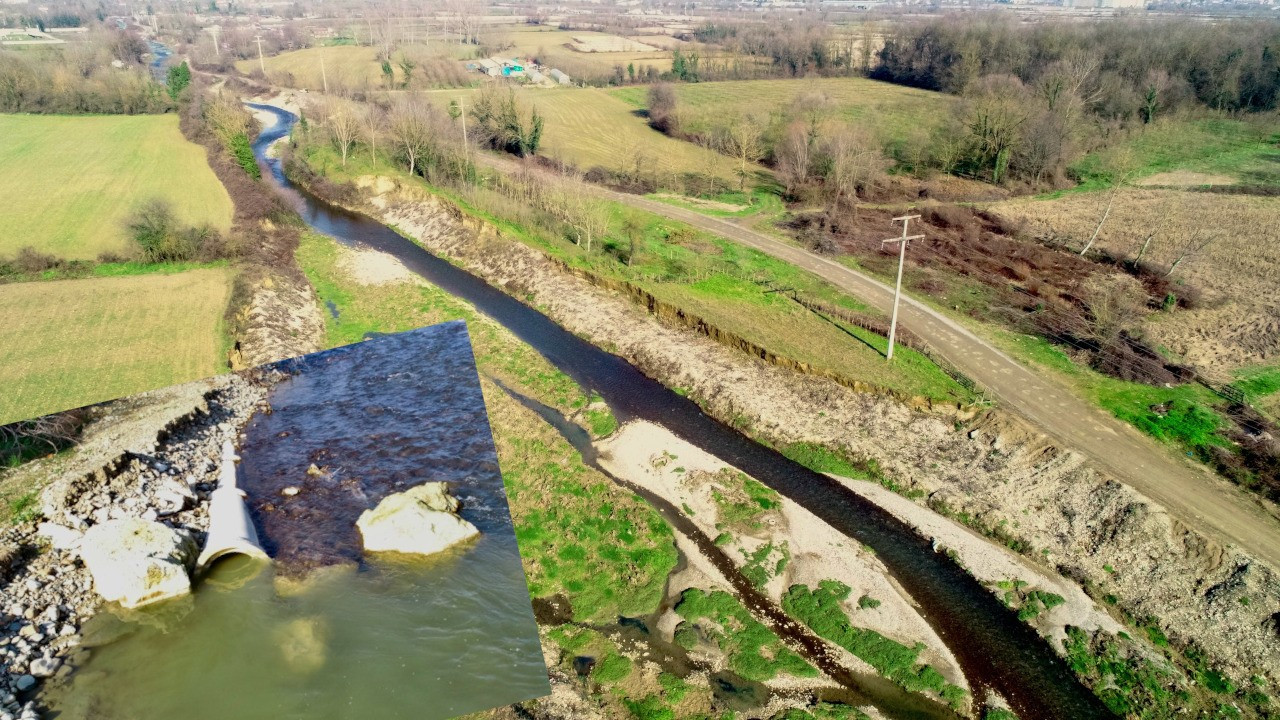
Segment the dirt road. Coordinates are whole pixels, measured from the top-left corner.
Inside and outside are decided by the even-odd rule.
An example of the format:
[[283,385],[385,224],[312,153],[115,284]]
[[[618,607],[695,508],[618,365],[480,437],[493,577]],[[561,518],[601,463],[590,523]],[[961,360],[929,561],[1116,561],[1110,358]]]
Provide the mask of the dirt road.
[[[1207,469],[1181,457],[1079,397],[1060,382],[1025,367],[967,329],[924,304],[904,294],[899,313],[900,322],[1008,408],[1063,445],[1085,454],[1100,468],[1162,505],[1175,517],[1217,539],[1231,543],[1276,568],[1280,568],[1280,522],[1256,500]],[[892,306],[893,289],[873,278],[828,259],[753,230],[690,210],[592,185],[591,191],[602,197],[692,225],[756,249],[810,271],[887,314]],[[483,159],[502,170],[515,170],[517,163],[489,155]]]

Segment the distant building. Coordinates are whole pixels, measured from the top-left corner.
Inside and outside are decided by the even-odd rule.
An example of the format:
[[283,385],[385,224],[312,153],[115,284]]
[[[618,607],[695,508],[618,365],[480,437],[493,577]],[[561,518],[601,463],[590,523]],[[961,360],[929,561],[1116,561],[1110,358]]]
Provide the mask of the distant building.
[[572,81],[568,75],[557,69],[551,69],[548,74],[551,79],[561,85],[566,85],[571,84]]
[[542,84],[548,79],[536,69],[531,69],[526,71],[526,75],[531,83],[538,84]]

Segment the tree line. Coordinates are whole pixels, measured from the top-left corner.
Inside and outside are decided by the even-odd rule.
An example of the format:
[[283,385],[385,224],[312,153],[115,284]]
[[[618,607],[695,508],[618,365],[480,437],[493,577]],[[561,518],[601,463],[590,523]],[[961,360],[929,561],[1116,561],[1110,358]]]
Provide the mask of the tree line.
[[91,33],[85,41],[63,46],[16,51],[0,51],[0,112],[76,114],[92,113],[119,114],[157,113],[172,110],[174,106],[164,87],[153,81],[141,57],[149,48],[134,34],[113,30],[102,30]]
[[1110,20],[1094,23],[1048,22],[1024,26],[999,17],[948,18],[901,25],[887,38],[870,75],[875,78],[964,96],[986,76],[1012,77],[1044,94],[1073,92],[1088,100],[1089,110],[1107,118],[1152,121],[1159,113],[1193,103],[1220,110],[1273,110],[1280,99],[1280,22],[1263,20],[1227,21],[1212,24],[1183,20]]

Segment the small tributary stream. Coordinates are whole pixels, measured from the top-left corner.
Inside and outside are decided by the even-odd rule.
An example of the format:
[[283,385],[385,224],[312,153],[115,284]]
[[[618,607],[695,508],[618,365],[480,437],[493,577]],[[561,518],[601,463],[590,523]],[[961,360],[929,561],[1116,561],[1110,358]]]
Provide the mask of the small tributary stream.
[[[621,420],[642,419],[663,425],[678,436],[775,489],[858,542],[871,547],[922,609],[922,614],[952,651],[975,689],[990,688],[1005,697],[1022,718],[1076,720],[1114,717],[1100,701],[1076,680],[1066,665],[1031,628],[1023,623],[989,591],[904,523],[827,477],[803,467],[704,413],[695,403],[648,377],[623,359],[598,348],[556,324],[546,316],[371,219],[340,209],[289,183],[278,159],[265,157],[270,144],[288,135],[297,117],[272,105],[252,105],[275,115],[278,123],[261,133],[253,148],[276,182],[297,202],[299,211],[310,226],[344,244],[365,246],[393,255],[414,272],[496,320],[582,386],[598,392]],[[882,707],[886,716],[901,717],[900,708]]]

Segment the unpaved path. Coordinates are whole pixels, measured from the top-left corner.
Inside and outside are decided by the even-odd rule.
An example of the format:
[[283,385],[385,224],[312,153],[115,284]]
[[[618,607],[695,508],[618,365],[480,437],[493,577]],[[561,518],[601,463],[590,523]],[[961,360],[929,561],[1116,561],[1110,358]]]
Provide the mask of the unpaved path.
[[[899,313],[900,323],[1012,410],[1057,441],[1086,455],[1104,470],[1154,500],[1188,524],[1239,547],[1276,568],[1280,568],[1280,522],[1256,500],[1208,470],[1179,457],[1127,425],[1088,403],[1059,381],[1025,367],[956,322],[919,301],[904,294]],[[894,290],[880,281],[828,259],[756,231],[690,210],[592,185],[584,185],[596,195],[697,227],[804,268],[887,314],[891,309]],[[481,160],[507,172],[520,166],[512,160],[483,154]]]

